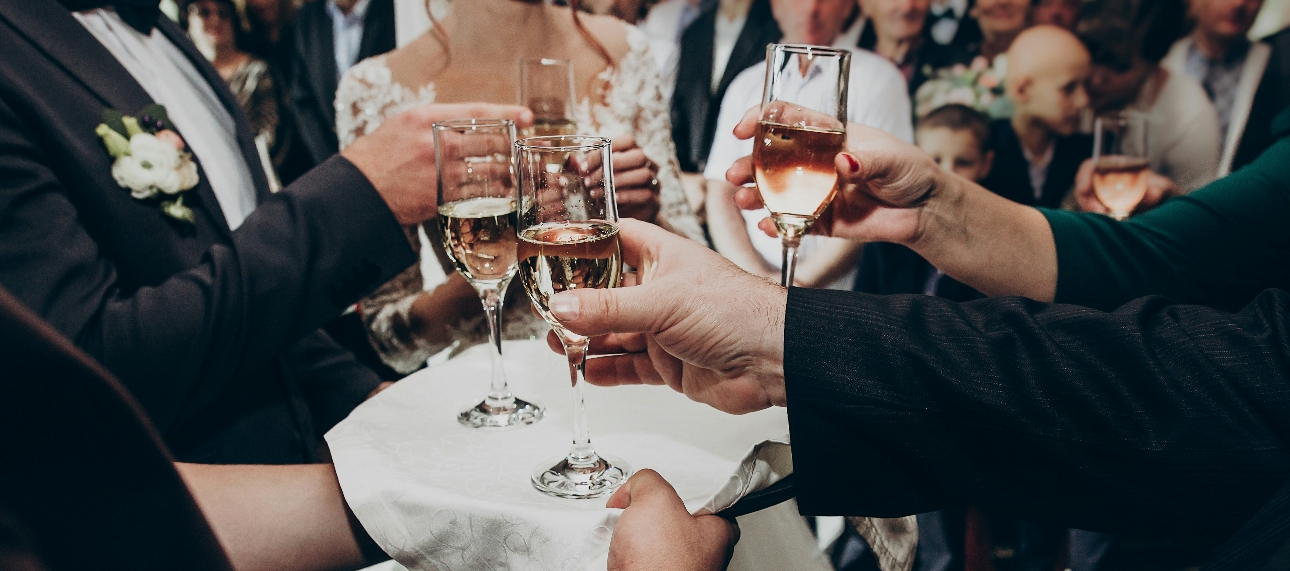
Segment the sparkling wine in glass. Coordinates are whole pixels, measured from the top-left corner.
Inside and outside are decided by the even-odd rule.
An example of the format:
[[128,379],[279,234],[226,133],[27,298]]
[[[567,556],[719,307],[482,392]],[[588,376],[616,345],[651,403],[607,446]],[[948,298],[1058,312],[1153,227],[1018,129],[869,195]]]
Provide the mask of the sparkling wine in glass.
[[472,119],[437,123],[433,125],[438,173],[438,220],[444,249],[456,268],[479,294],[488,321],[492,351],[492,373],[489,393],[482,402],[459,413],[458,419],[462,424],[476,428],[499,428],[531,424],[543,418],[544,410],[539,404],[516,398],[509,390],[502,362],[501,331],[502,308],[505,292],[517,270],[518,193],[510,148],[516,138],[513,121]]
[[833,160],[845,146],[850,61],[851,51],[804,45],[773,44],[767,47],[767,68],[758,133],[754,139],[753,163],[756,185],[777,229],[783,245],[782,286],[792,286],[800,240],[828,206],[836,191],[837,175]]
[[620,459],[596,453],[591,444],[584,403],[585,363],[589,339],[565,329],[549,310],[549,298],[558,292],[586,288],[609,288],[619,286],[621,261],[609,139],[596,137],[548,136],[520,140],[515,144],[521,192],[519,259],[521,283],[541,316],[551,324],[564,345],[569,364],[573,396],[573,444],[568,454],[537,466],[531,477],[532,485],[541,492],[557,497],[578,499],[608,496],[631,475],[631,468]]
[[1145,115],[1137,112],[1120,112],[1097,117],[1095,123],[1093,159],[1094,163],[1093,188],[1098,199],[1107,207],[1112,217],[1118,220],[1126,220],[1146,195],[1149,164],[1147,153],[1147,123]]
[[573,72],[570,60],[544,59],[521,59],[519,63],[520,71],[520,105],[528,107],[534,114],[534,125],[523,130],[522,137],[563,135],[570,136],[577,134],[577,125],[573,118],[574,95]]

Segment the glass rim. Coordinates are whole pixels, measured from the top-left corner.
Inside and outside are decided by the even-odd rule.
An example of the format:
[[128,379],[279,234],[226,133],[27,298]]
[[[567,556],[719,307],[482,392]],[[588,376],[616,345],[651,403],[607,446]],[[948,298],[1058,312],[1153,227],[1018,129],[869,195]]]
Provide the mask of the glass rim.
[[[564,152],[586,150],[594,150],[611,147],[611,142],[609,138],[587,135],[548,135],[523,138],[515,141],[514,145],[517,150],[538,150]],[[595,141],[591,144],[582,144],[547,146],[535,146],[528,141],[548,141],[565,140],[569,139]]]
[[852,54],[851,50],[843,48],[837,48],[807,44],[783,44],[778,43],[770,45],[772,49],[780,50],[793,53],[813,53],[823,55],[835,55],[840,56]]
[[515,122],[509,119],[494,119],[490,118],[480,119],[471,118],[473,119],[458,119],[436,122],[432,123],[432,130],[442,130],[465,129],[474,130],[478,128],[507,127],[514,128]]

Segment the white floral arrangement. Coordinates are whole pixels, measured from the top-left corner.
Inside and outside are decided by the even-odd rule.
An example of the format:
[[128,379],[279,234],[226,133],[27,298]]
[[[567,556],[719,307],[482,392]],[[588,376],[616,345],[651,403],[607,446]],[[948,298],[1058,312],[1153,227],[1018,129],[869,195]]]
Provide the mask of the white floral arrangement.
[[990,61],[983,56],[976,56],[969,65],[957,64],[953,66],[936,70],[926,69],[925,74],[930,77],[919,88],[915,94],[915,114],[920,118],[945,105],[960,104],[976,109],[994,119],[1007,118],[1012,115],[1012,105],[1005,92],[1004,83],[1006,72],[1006,55],[1000,54]]
[[199,181],[197,166],[183,141],[170,122],[163,106],[154,104],[144,108],[137,118],[112,110],[104,110],[103,121],[95,131],[114,160],[111,173],[118,185],[130,191],[132,198],[143,201],[158,201],[163,215],[190,226],[196,223],[192,209],[183,204],[184,193],[197,185]]

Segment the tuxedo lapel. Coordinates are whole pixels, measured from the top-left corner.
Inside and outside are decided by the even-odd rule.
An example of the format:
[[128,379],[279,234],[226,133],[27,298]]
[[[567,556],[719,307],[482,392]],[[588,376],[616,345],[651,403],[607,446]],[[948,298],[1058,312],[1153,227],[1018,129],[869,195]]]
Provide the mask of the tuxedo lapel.
[[16,31],[46,54],[110,108],[130,114],[153,102],[151,98],[109,51],[66,10],[54,0],[0,0],[0,17],[10,22]]
[[255,144],[254,135],[243,110],[223,79],[191,42],[183,31],[164,16],[159,16],[158,29],[176,46],[182,51],[210,85],[219,98],[224,108],[234,120],[239,148],[254,181],[257,199],[257,203],[267,198],[270,193],[267,178]]

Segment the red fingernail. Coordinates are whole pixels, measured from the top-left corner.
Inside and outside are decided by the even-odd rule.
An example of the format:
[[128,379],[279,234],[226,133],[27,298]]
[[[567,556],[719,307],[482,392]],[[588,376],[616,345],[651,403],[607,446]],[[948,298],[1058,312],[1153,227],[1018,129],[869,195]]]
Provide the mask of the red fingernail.
[[848,163],[850,171],[854,172],[858,172],[860,166],[858,162],[855,158],[848,154],[842,155],[845,157]]

